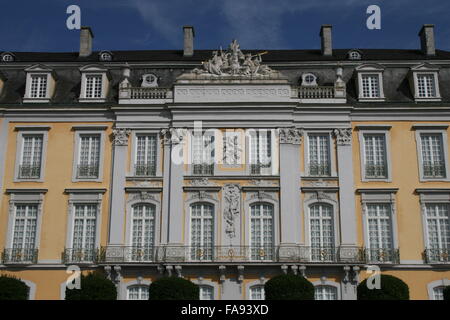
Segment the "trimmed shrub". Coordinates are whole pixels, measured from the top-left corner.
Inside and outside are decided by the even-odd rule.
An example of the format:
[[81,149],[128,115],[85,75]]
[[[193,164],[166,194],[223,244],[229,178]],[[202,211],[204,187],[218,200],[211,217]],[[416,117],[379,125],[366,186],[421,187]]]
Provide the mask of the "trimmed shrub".
[[264,287],[266,300],[314,300],[314,287],[312,283],[302,276],[298,275],[288,274],[284,274],[275,277],[266,282]]
[[81,275],[81,289],[72,289],[66,288],[66,300],[117,300],[117,291],[116,287],[112,281],[106,278],[104,274],[98,272],[94,272],[87,275]]
[[405,282],[398,278],[394,276],[388,275],[380,275],[380,289],[369,289],[367,286],[367,278],[359,284],[357,288],[357,294],[358,300],[409,300],[409,290],[408,286]]
[[13,276],[7,275],[0,275],[0,300],[28,300],[29,290],[28,286],[24,282],[17,278]]
[[446,286],[445,288],[444,286],[443,295],[444,300],[449,301],[450,301],[450,286]]
[[151,283],[149,290],[149,300],[199,300],[199,288],[200,287],[188,280],[174,276],[169,277],[164,277],[157,280]]

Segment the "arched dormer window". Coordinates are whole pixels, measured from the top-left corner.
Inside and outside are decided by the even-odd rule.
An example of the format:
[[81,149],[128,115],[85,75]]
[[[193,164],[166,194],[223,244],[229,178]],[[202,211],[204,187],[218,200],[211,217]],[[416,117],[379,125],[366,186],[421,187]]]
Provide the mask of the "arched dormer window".
[[317,86],[317,77],[312,73],[303,73],[301,77],[301,85],[304,86]]
[[9,52],[4,52],[0,54],[0,61],[3,62],[11,62],[15,61],[15,55]]
[[101,51],[99,54],[99,60],[102,61],[112,61],[113,57],[112,53],[109,51]]
[[352,50],[347,53],[348,59],[353,60],[361,60],[362,56],[361,52],[357,50]]

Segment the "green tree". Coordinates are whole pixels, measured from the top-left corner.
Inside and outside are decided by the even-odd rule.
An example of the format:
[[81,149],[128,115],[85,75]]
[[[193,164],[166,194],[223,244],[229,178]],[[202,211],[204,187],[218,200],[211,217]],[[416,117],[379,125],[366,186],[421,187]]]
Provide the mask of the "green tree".
[[93,272],[86,275],[81,275],[81,289],[72,289],[66,288],[66,300],[117,300],[117,291],[116,287],[113,282],[105,277],[105,275],[99,272]]
[[357,288],[357,294],[358,300],[409,300],[409,290],[408,286],[405,282],[398,278],[394,276],[388,275],[380,275],[380,289],[369,289],[367,285],[367,278],[359,284]]
[[266,282],[264,287],[266,300],[314,300],[314,287],[312,283],[302,276],[298,275],[287,274],[283,274],[275,277]]
[[27,285],[22,281],[14,276],[6,275],[0,275],[0,300],[28,300],[29,293],[29,289]]
[[159,279],[155,281],[150,285],[149,292],[149,300],[199,300],[199,287],[195,284],[188,280],[178,277],[173,276],[169,277],[164,277]]

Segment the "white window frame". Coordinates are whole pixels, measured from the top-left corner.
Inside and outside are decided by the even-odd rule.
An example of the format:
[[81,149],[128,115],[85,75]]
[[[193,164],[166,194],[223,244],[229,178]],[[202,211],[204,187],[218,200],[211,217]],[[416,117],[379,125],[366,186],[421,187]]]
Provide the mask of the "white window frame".
[[[249,282],[246,284],[246,288],[245,292],[246,296],[246,300],[252,300],[252,299],[251,290],[253,287],[257,287],[262,286],[264,291],[264,288],[265,284],[268,280],[264,277],[260,277],[259,279]],[[262,300],[253,300],[254,301],[264,301]],[[265,290],[264,292],[264,299],[265,297]]]
[[[385,98],[383,82],[383,75],[384,67],[374,64],[369,65],[361,65],[356,68],[355,71],[357,74],[357,79],[358,97],[358,101],[363,102],[368,102],[385,101]],[[377,97],[365,97],[363,93],[363,75],[373,75],[378,76],[379,96]]]
[[427,288],[429,300],[435,300],[434,291],[435,288],[439,287],[443,287],[450,286],[450,280],[446,278],[444,278],[442,279],[433,281],[427,284]]
[[[331,130],[319,130],[309,129],[305,130],[304,137],[305,137],[304,142],[305,140],[304,147],[304,153],[303,151],[304,157],[303,159],[304,163],[304,171],[301,176],[308,177],[315,177],[322,178],[337,177],[336,159],[335,148],[335,142],[333,138]],[[328,135],[328,142],[329,164],[330,171],[329,169],[330,174],[321,176],[311,176],[310,173],[309,162],[310,157],[309,146],[309,135]]]
[[[205,247],[203,236],[204,219],[203,212],[204,208],[203,206],[207,205],[212,207],[212,218],[211,216],[212,224],[212,233],[211,254],[213,259],[215,252],[214,251],[218,241],[217,224],[218,226],[217,208],[217,204],[207,201],[200,200],[198,201],[194,201],[188,205],[189,210],[188,215],[189,227],[187,236],[189,248],[193,248],[195,247],[192,243],[192,207],[198,205],[202,206],[202,215],[201,219],[202,221],[201,230],[202,228],[201,237],[201,243],[195,246],[199,246],[204,249]],[[191,255],[191,251],[189,251],[189,260],[197,261],[200,260],[204,261],[204,260],[208,261],[211,259],[200,257],[200,259],[192,259]]]
[[[134,300],[138,301],[143,300],[149,300],[147,299],[142,299],[142,294],[141,290],[144,289],[149,290],[149,286],[145,285],[133,284],[135,285],[128,285],[126,289],[126,300]],[[130,299],[130,289],[132,288],[139,288],[139,293],[138,293],[140,297],[139,299]]]
[[[419,170],[419,179],[421,182],[430,181],[450,181],[450,168],[448,152],[448,142],[447,131],[448,125],[430,124],[419,124],[412,127],[416,132],[416,141]],[[422,145],[421,136],[422,134],[441,134],[442,140],[443,152],[445,168],[445,177],[435,177],[437,178],[429,177],[424,176]]]
[[[360,155],[361,179],[363,182],[370,181],[378,181],[391,182],[392,180],[391,152],[390,139],[390,131],[391,126],[365,125],[363,126],[356,126],[359,131],[359,135]],[[365,163],[366,163],[365,142],[365,135],[369,135],[374,134],[384,135],[385,145],[385,153],[386,177],[379,177],[381,178],[374,177],[370,177],[366,176]]]
[[[87,181],[101,182],[103,179],[104,159],[105,149],[105,134],[106,126],[76,126],[71,129],[75,131],[74,138],[74,158],[72,172],[72,182]],[[78,178],[78,166],[80,154],[81,140],[81,135],[99,135],[100,139],[100,144],[99,167],[99,173],[97,178]]]
[[201,134],[202,138],[202,152],[201,157],[203,160],[205,151],[203,146],[206,138],[210,139],[213,138],[213,142],[211,145],[211,150],[213,150],[213,156],[208,160],[212,163],[207,163],[203,161],[200,164],[212,165],[213,169],[212,175],[214,175],[217,170],[217,154],[218,146],[216,130],[206,129],[199,132],[194,130],[190,131],[189,140],[189,171],[191,175],[196,176],[208,176],[211,174],[194,174],[194,165],[199,163],[194,162],[195,156],[195,147],[194,145],[198,137],[196,136]]
[[122,282],[119,287],[118,294],[118,300],[128,300],[128,289],[129,287],[138,286],[145,286],[149,288],[152,282],[149,280],[145,280],[142,276],[138,276],[136,279],[128,282]]
[[[106,98],[108,95],[109,84],[110,85],[109,81],[110,77],[109,73],[107,69],[100,65],[88,65],[80,68],[81,76],[81,89],[80,93],[79,102],[96,103],[106,102]],[[101,97],[89,97],[86,95],[87,91],[87,75],[97,76],[101,76],[101,82],[102,86],[101,91]]]
[[[439,75],[438,77],[439,70],[436,66],[425,63],[411,68],[409,79],[410,79],[410,84],[413,94],[415,101],[425,102],[440,101],[441,99],[440,91],[439,86]],[[422,75],[424,74],[430,74],[434,76],[435,96],[433,97],[420,97],[419,94],[418,79],[418,75]]]
[[[56,84],[56,76],[53,70],[43,65],[37,64],[25,69],[26,75],[26,80],[25,93],[23,99],[23,103],[49,103],[54,93],[55,88]],[[34,97],[31,95],[32,79],[36,76],[44,76],[46,79],[45,97]]]
[[[278,139],[276,138],[275,129],[261,128],[259,129],[249,129],[245,131],[246,143],[247,147],[245,151],[246,155],[246,174],[253,176],[274,176],[279,174],[279,161],[278,163],[279,156]],[[266,131],[270,131],[271,143],[270,145],[271,149],[271,163],[270,167],[264,168],[260,175],[251,174],[251,157],[252,139],[252,135],[256,134],[257,130]]]
[[[213,288],[213,300],[220,300],[219,291],[219,284],[210,280],[204,279],[203,277],[199,277],[196,279],[191,279],[192,282],[200,287],[203,286],[207,286]],[[199,293],[199,297],[202,301],[200,292]],[[207,300],[202,300],[205,301]]]
[[[261,201],[257,201],[249,204],[248,209],[248,241],[250,249],[248,258],[252,261],[272,261],[276,259],[276,249],[278,236],[277,231],[277,225],[278,227],[277,218],[277,207],[271,202],[261,199]],[[256,259],[256,260],[252,258],[252,241],[251,237],[252,233],[252,223],[251,206],[261,206],[263,205],[268,205],[272,207],[272,246],[273,252],[271,252],[272,259],[268,259],[264,258],[260,259]],[[259,246],[261,247],[265,246],[261,242],[263,234],[263,229],[261,226],[261,235],[260,242]],[[264,218],[259,218],[260,222]]]
[[[137,178],[143,177],[160,178],[162,177],[162,166],[161,159],[163,150],[161,148],[161,141],[159,136],[158,131],[152,130],[133,130],[131,137],[131,146],[132,154],[129,168],[128,177]],[[143,135],[154,135],[156,138],[156,160],[155,158],[156,171],[154,176],[135,176],[135,167],[137,159],[138,136],[142,136]]]
[[319,286],[324,286],[333,287],[336,289],[337,295],[336,300],[341,300],[341,286],[339,283],[326,279],[322,279],[317,281],[312,282],[315,288]]
[[[47,150],[48,138],[48,131],[52,128],[49,126],[16,126],[14,131],[17,131],[16,146],[16,153],[14,175],[14,182],[27,182],[25,181],[43,182],[44,181]],[[24,135],[42,135],[42,148],[40,166],[40,176],[37,178],[21,178],[19,174],[20,168],[22,161],[23,147]]]

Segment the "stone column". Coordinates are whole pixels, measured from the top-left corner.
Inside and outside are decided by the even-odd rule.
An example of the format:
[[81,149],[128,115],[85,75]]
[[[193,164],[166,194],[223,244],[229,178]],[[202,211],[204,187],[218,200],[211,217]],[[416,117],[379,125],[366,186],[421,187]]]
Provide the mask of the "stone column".
[[301,143],[302,131],[295,128],[279,128],[280,157],[280,216],[281,228],[280,259],[288,259],[294,257],[291,255],[296,255],[296,251],[297,247],[300,243],[301,237],[300,200],[300,170],[299,166],[300,160],[300,152],[299,148]]
[[355,210],[355,196],[354,183],[352,153],[352,128],[345,128],[343,129],[335,129],[334,134],[336,138],[337,148],[337,158],[339,181],[339,199],[340,221],[341,245],[341,259],[353,259],[357,253],[356,243],[357,239],[356,219]]
[[163,243],[166,243],[166,258],[172,261],[177,261],[184,258],[184,249],[183,228],[184,224],[183,217],[183,177],[184,171],[183,150],[183,146],[187,133],[186,129],[177,128],[163,129],[162,133],[164,145],[164,176],[163,199],[163,208],[162,212],[163,224]]
[[123,237],[124,233],[125,211],[126,211],[125,204],[125,197],[124,190],[126,182],[126,173],[127,171],[126,166],[128,147],[128,137],[131,131],[125,128],[117,128],[113,130],[113,169],[111,193],[110,206],[110,220],[109,241],[109,245],[114,246],[124,246],[124,239]]

